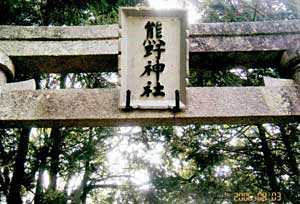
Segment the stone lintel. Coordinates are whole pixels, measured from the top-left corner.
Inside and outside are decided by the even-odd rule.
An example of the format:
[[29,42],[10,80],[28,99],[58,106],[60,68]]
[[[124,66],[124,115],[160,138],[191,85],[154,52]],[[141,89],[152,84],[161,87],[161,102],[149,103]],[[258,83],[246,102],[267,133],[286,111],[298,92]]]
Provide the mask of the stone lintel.
[[51,41],[72,40],[92,40],[117,39],[119,35],[118,34],[118,25],[114,24],[113,25],[75,26],[10,26],[0,25],[0,41],[9,40],[27,40],[34,41],[32,40],[41,41],[48,41],[53,40]]
[[[119,26],[115,23],[110,25],[79,26],[10,26],[0,25],[0,40],[84,40],[107,39],[119,38],[118,32]],[[189,32],[191,37],[218,36],[246,36],[282,34],[299,34],[300,30],[300,20],[284,20],[280,21],[260,21],[252,22],[208,23],[202,23],[189,25]]]
[[0,127],[6,127],[33,126],[40,127],[63,126],[79,126],[83,127],[92,126],[128,126],[139,125],[143,126],[154,125],[176,125],[199,124],[226,124],[230,123],[241,124],[246,124],[269,123],[283,121],[295,122],[300,120],[300,108],[299,91],[297,86],[283,86],[277,87],[272,86],[268,87],[219,87],[187,88],[187,109],[182,112],[174,114],[172,111],[146,110],[135,110],[128,113],[118,109],[118,89],[66,89],[62,90],[14,91],[1,93],[0,98],[1,107],[0,112]]
[[[118,35],[118,25],[101,25],[99,26],[63,26],[59,27],[13,26],[0,26],[0,49],[12,58],[13,62],[16,66],[16,71],[20,73],[23,69],[27,72],[33,71],[52,72],[62,72],[60,71],[70,72],[117,71]],[[207,59],[216,58],[215,62],[222,60],[222,56],[218,57],[222,52],[225,57],[232,56],[231,63],[239,64],[248,63],[257,64],[264,67],[279,66],[281,61],[276,59],[285,51],[294,47],[298,48],[300,41],[300,20],[293,20],[289,21],[276,21],[254,22],[228,23],[203,23],[195,25],[190,25],[190,68],[213,68],[207,60],[202,61],[197,59]],[[259,55],[265,55],[268,57],[261,59],[255,59]],[[220,62],[220,66],[225,64]],[[246,57],[240,57],[246,54]]]
[[229,36],[262,35],[286,34],[292,34],[299,33],[300,29],[300,23],[299,25],[300,20],[277,20],[275,21],[263,21],[241,22],[232,22],[210,23],[206,23],[194,24],[190,25],[190,30],[191,36]]

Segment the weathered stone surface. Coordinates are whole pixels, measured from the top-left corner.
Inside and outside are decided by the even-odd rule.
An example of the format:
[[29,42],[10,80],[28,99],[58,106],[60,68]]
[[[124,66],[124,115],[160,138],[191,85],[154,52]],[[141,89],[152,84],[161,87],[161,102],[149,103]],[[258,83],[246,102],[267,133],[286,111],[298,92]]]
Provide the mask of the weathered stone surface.
[[[284,52],[281,57],[280,64],[281,62],[281,66],[288,68],[295,69],[295,68],[299,63],[300,65],[300,51],[299,46],[294,46]],[[299,43],[300,45],[300,42],[298,42]]]
[[8,83],[4,85],[0,86],[0,93],[3,93],[13,91],[30,90],[35,90],[36,88],[36,84],[34,79],[30,79],[32,80],[28,80],[19,82],[12,83]]
[[287,86],[294,86],[296,85],[294,80],[290,79],[281,79],[269,77],[263,77],[264,85],[268,87],[272,87]]
[[[108,126],[131,125],[170,125],[228,123],[252,123],[293,121],[300,121],[300,105],[299,82],[283,81],[275,81],[271,79],[266,79],[266,87],[225,87],[187,88],[187,107],[185,111],[175,114],[171,111],[145,110],[136,110],[126,113],[118,108],[118,89],[46,90],[33,91],[27,90],[3,91],[0,95],[0,127],[13,127],[26,125],[30,126],[49,127],[54,125],[63,126]],[[17,73],[38,71],[47,72],[64,72],[117,71],[118,39],[118,29],[116,24],[109,26],[81,27],[20,27],[0,26],[0,48],[8,54],[16,66]],[[192,68],[207,69],[228,64],[241,64],[250,62],[254,65],[261,66],[276,66],[280,64],[280,55],[287,50],[297,50],[300,43],[300,20],[290,21],[243,23],[215,24],[200,24],[196,26],[191,25],[190,44],[190,63]],[[297,53],[286,52],[286,63],[293,64],[293,58],[297,59]]]
[[[84,72],[99,71],[117,71],[118,33],[118,25],[106,25],[104,26],[54,27],[35,27],[13,26],[0,26],[0,49],[2,49],[12,58],[18,72],[25,70],[27,71],[38,70],[42,67],[40,71],[47,72],[58,72],[65,69],[70,72],[79,70]],[[300,20],[294,20],[290,21],[251,22],[235,23],[225,23],[199,24],[190,26],[190,68],[204,67],[209,69],[214,67],[208,67],[208,60],[200,61],[196,59],[207,59],[207,56],[217,56],[221,53],[235,53],[236,57],[232,57],[234,64],[247,63],[258,64],[265,67],[276,66],[280,65],[279,60],[274,60],[286,50],[293,48],[298,48],[300,43]],[[267,58],[263,58],[257,59],[257,55],[263,55],[267,52]],[[80,63],[79,57],[84,61],[89,60],[89,63]],[[247,57],[240,59],[246,52]],[[67,63],[58,64],[60,60]],[[89,64],[95,64],[99,66],[89,66]],[[69,60],[76,57],[76,60]],[[26,66],[19,66],[24,63]]]
[[190,27],[190,32],[192,36],[229,36],[252,35],[273,35],[274,33],[281,34],[292,34],[299,33],[300,27],[299,20],[289,20],[287,21],[270,21],[248,22],[239,22],[237,23],[233,22],[215,23],[208,23],[192,24]]
[[21,40],[13,41],[15,40],[5,41],[0,41],[0,48],[6,53],[10,56],[58,56],[93,55],[116,55],[118,52],[118,46],[116,40],[109,40],[73,40],[67,41],[63,40],[59,41],[44,41],[36,40],[32,41],[26,40]]
[[300,31],[299,20],[292,20],[290,21],[276,21],[254,22],[228,23],[222,23],[200,24],[190,26],[190,52],[215,52],[248,51],[272,51],[287,50],[300,44]]
[[0,102],[2,106],[0,110],[0,126],[19,126],[26,125],[30,126],[49,127],[54,125],[63,126],[103,126],[152,125],[170,125],[226,123],[240,123],[238,124],[253,123],[287,121],[299,121],[300,117],[299,94],[298,86],[283,86],[281,87],[225,87],[187,88],[187,109],[183,112],[174,114],[172,111],[136,110],[126,113],[118,108],[118,93],[117,89],[72,89],[60,90],[16,91],[2,93],[0,97]]
[[1,73],[2,83],[6,83],[6,81],[10,81],[14,78],[15,74],[15,69],[14,65],[8,55],[0,49],[0,67]]
[[299,82],[300,80],[300,55],[299,42],[295,42],[295,45],[297,46],[294,46],[287,50],[282,53],[280,60],[280,64],[282,68],[283,69],[289,71],[286,75],[288,75],[290,79],[291,78]]
[[7,80],[6,75],[3,70],[0,69],[0,86],[1,86],[7,83]]
[[229,52],[234,51],[238,52],[247,51],[277,51],[289,49],[291,47],[293,47],[295,42],[300,41],[300,34],[277,34],[273,35],[269,35],[237,36],[206,36],[194,37],[190,39],[190,52]]
[[0,26],[0,40],[88,40],[86,39],[93,40],[101,40],[118,38],[118,25],[102,25],[100,26]]

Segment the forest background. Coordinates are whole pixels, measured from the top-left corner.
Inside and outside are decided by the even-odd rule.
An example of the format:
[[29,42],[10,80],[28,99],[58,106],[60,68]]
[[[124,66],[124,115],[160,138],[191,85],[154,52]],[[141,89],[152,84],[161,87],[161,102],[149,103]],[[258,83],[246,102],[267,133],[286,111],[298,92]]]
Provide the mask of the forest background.
[[[284,201],[277,203],[300,203],[300,184],[299,171],[300,149],[300,128],[298,123],[281,123],[279,124],[227,125],[196,125],[169,127],[91,128],[0,128],[0,203],[17,204],[25,203],[52,204],[122,204],[218,204],[239,203],[234,200],[236,193],[247,192],[255,195],[260,192],[280,192]],[[23,25],[46,26],[93,25],[117,23],[119,6],[149,6],[149,1],[135,0],[0,0],[0,25]],[[199,14],[198,22],[211,22],[267,21],[298,19],[300,14],[300,1],[296,0],[177,0],[178,4],[183,7],[192,6]],[[190,86],[256,86],[263,85],[262,76],[282,77],[277,67],[260,68],[246,65],[217,67],[212,71],[191,72]],[[31,73],[27,75],[18,75],[16,81],[34,78],[39,89],[90,88],[108,88],[115,87],[114,79],[117,73],[69,73],[55,74]]]

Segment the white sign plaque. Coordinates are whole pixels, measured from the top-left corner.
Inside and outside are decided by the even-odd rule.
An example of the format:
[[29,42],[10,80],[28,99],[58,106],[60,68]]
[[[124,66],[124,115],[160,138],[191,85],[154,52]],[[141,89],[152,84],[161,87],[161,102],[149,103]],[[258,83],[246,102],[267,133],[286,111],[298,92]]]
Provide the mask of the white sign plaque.
[[132,108],[147,109],[171,109],[176,106],[184,110],[186,97],[185,88],[187,84],[188,56],[186,18],[186,10],[157,10],[141,8],[120,8],[120,34],[119,55],[120,95],[120,108],[125,108],[129,106]]

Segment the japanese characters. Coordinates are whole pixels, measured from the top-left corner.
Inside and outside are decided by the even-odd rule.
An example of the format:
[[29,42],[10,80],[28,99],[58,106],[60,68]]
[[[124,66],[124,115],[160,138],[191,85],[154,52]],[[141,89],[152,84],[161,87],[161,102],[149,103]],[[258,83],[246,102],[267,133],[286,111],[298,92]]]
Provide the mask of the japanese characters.
[[[160,79],[160,75],[164,71],[165,67],[165,64],[160,62],[161,57],[164,52],[166,51],[165,48],[166,44],[162,39],[163,35],[162,34],[162,23],[158,21],[157,22],[149,21],[148,21],[145,26],[146,34],[146,38],[144,42],[143,41],[143,45],[145,49],[145,53],[144,57],[149,59],[146,66],[144,68],[144,72],[139,76],[142,77],[149,77],[153,72],[156,76],[156,80],[155,83],[151,82],[152,81],[147,81],[147,85],[142,88],[144,88],[144,92],[139,96],[144,97],[149,97],[151,93],[154,97],[161,96],[161,97],[165,96],[165,92],[163,91],[164,87],[165,86],[161,84]],[[151,89],[151,85],[154,85],[153,89]]]

